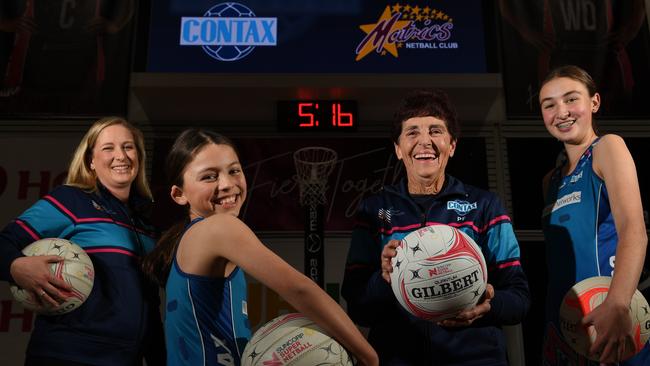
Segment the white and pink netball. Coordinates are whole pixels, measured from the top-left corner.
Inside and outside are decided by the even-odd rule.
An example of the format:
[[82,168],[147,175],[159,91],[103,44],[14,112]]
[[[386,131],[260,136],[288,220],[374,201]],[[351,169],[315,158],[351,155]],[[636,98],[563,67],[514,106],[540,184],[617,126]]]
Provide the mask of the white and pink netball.
[[76,309],[81,306],[91,292],[94,281],[94,268],[91,259],[81,247],[65,239],[57,238],[46,238],[34,242],[23,249],[23,254],[27,256],[56,255],[65,258],[62,262],[50,263],[50,271],[51,275],[64,281],[72,287],[71,291],[62,293],[67,298],[57,307],[44,307],[34,298],[34,294],[15,285],[11,285],[10,289],[15,299],[25,307],[41,314],[48,315],[58,315],[67,313]]
[[397,254],[392,260],[391,287],[398,301],[406,310],[415,316],[427,320],[438,321],[453,317],[460,311],[474,307],[482,297],[487,285],[487,272],[486,263],[480,248],[471,237],[456,228],[446,225],[431,225],[411,232],[401,240],[397,248]]
[[275,318],[267,323],[255,332],[243,351],[241,366],[248,366],[279,365],[286,366],[321,365],[353,366],[354,362],[351,356],[336,340],[331,337],[321,328],[308,318],[299,313],[289,313]]
[[[565,295],[560,306],[559,321],[562,335],[565,340],[577,353],[594,361],[598,361],[600,354],[590,355],[589,350],[596,338],[597,334],[593,326],[582,326],[582,319],[606,299],[611,282],[611,277],[597,276],[585,279],[574,285]],[[631,299],[629,313],[632,320],[634,339],[633,344],[628,342],[623,360],[630,358],[642,349],[650,337],[650,306],[642,294],[637,289]]]

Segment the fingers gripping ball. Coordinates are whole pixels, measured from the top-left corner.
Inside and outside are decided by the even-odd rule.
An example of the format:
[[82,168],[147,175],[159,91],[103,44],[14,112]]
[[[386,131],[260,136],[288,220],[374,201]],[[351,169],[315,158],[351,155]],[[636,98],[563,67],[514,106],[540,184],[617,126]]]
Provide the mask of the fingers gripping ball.
[[[605,300],[611,283],[611,277],[599,276],[584,279],[572,287],[565,295],[561,304],[559,317],[561,332],[566,342],[578,353],[597,362],[600,355],[589,356],[589,350],[596,338],[596,332],[593,327],[586,327],[581,324],[582,318],[588,314]],[[650,306],[641,293],[637,289],[631,300],[629,312],[631,317],[634,331],[634,344],[627,344],[624,359],[630,358],[641,350],[650,336]]]
[[317,325],[300,313],[289,313],[275,318],[256,331],[245,348],[242,357],[242,366],[283,365],[328,365],[353,366],[353,360],[350,354],[335,340],[329,336]]
[[398,301],[410,313],[422,319],[438,321],[453,317],[460,311],[474,307],[478,302],[486,289],[487,279],[486,263],[480,248],[468,235],[453,227],[446,225],[432,225],[417,230],[404,237],[397,248],[397,254],[392,260],[391,286]]
[[22,252],[27,256],[52,255],[63,257],[63,261],[50,264],[50,271],[53,277],[61,279],[71,286],[72,290],[68,292],[61,291],[66,297],[65,301],[56,308],[42,306],[30,291],[25,290],[13,285],[10,288],[15,299],[27,308],[46,315],[58,315],[67,313],[79,307],[86,299],[92,290],[94,279],[94,268],[91,259],[81,247],[67,240],[58,238],[47,238],[36,241],[24,248]]

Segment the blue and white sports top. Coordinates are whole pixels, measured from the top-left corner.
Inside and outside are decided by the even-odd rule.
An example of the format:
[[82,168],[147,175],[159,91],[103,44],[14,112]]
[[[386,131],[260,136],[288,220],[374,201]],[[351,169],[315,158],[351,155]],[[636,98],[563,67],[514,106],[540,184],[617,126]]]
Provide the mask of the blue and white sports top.
[[[168,359],[167,366],[184,365],[192,366],[203,365],[239,365],[242,352],[251,335],[247,312],[247,290],[244,272],[238,267],[226,278],[215,278],[184,273],[179,267],[175,255],[166,286],[165,333]],[[199,218],[192,221],[185,230],[203,219]]]
[[618,239],[604,181],[593,172],[593,147],[598,143],[599,137],[585,150],[573,172],[566,176],[562,176],[562,166],[557,167],[552,174],[547,191],[545,206],[542,216],[542,224],[545,240],[549,276],[547,302],[547,320],[557,323],[560,305],[564,294],[576,283],[591,276],[612,276],[617,243]]

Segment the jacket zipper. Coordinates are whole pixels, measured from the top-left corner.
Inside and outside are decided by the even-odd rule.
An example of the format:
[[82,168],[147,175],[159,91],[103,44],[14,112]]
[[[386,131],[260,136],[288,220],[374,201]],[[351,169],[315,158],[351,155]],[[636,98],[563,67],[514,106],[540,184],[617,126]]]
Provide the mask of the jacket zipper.
[[[137,256],[136,260],[139,264],[140,257],[144,255],[144,247],[141,241],[139,233],[137,231],[137,227],[135,222],[127,207],[122,202],[118,201],[117,205],[119,209],[126,217],[132,226],[131,230],[136,237],[138,248],[136,248]],[[145,331],[145,324],[148,324],[148,316],[145,320],[146,306],[148,300],[146,297],[146,285],[144,282],[140,284],[143,286],[142,290],[145,294],[142,300],[140,310],[140,323],[138,329],[138,336],[137,341],[139,345],[141,341],[144,337]],[[101,194],[101,198],[109,204],[109,207],[112,207],[116,204],[110,198],[117,200],[113,197],[105,198],[103,194]],[[138,349],[135,362],[144,357],[144,353],[142,349]],[[107,210],[107,212],[116,226],[117,222],[113,216]]]

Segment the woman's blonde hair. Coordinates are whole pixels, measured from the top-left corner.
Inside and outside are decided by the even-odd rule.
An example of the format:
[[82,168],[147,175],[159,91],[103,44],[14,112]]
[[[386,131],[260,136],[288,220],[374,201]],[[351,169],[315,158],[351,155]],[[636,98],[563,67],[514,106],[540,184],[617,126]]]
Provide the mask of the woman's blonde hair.
[[97,177],[95,172],[90,168],[92,157],[94,147],[100,134],[105,128],[115,125],[122,125],[132,133],[137,151],[139,166],[135,181],[135,187],[138,193],[149,199],[153,197],[147,180],[145,171],[146,159],[146,154],[144,146],[144,138],[142,132],[137,128],[124,119],[120,117],[111,116],[100,119],[93,124],[82,139],[75,151],[69,166],[67,178],[65,184],[83,189],[89,191],[97,191]]

